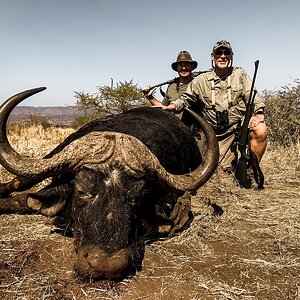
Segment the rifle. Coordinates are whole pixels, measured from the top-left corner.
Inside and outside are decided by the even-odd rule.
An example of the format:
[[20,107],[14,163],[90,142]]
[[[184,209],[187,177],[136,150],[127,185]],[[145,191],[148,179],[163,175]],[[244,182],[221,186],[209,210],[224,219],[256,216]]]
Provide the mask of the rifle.
[[141,92],[145,91],[149,91],[153,89],[167,84],[171,84],[175,82],[177,78],[178,78],[180,77],[176,77],[176,78],[166,81],[162,83],[157,84],[152,86],[150,86],[146,89],[141,89]]
[[250,136],[250,131],[248,127],[249,122],[253,114],[254,108],[254,100],[257,90],[254,91],[254,85],[259,63],[258,59],[255,63],[255,69],[251,87],[248,103],[246,105],[246,112],[243,124],[240,130],[238,142],[238,148],[240,152],[240,157],[237,163],[235,171],[235,177],[240,185],[245,188],[249,189],[251,185],[251,181],[247,173],[247,169],[250,165],[253,170],[255,180],[258,185],[258,188],[262,189],[264,182],[264,176],[260,168],[258,160],[255,154],[251,149],[249,144]]
[[[176,77],[173,79],[171,79],[167,81],[151,86],[146,89],[148,90],[142,89],[141,88],[141,92],[146,91],[148,91],[154,88],[160,87],[167,84],[171,84],[179,80],[180,77]],[[204,71],[199,71],[197,72],[192,72],[193,77],[195,77],[202,73],[206,72]]]

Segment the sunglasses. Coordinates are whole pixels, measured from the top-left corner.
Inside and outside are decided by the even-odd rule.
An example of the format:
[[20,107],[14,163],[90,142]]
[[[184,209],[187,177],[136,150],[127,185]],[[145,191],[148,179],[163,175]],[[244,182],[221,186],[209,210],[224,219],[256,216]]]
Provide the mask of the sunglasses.
[[224,54],[226,56],[228,56],[232,54],[232,53],[229,49],[227,50],[217,50],[213,53],[218,56],[222,56]]

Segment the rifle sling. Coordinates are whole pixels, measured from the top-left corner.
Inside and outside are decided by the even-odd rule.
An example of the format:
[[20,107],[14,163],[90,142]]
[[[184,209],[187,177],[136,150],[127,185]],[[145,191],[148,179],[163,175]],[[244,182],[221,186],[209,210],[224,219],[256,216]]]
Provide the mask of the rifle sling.
[[229,133],[228,131],[226,132],[227,131],[224,132],[220,134],[216,132],[216,134],[218,141],[221,141],[225,139],[235,133],[230,131]]
[[223,127],[225,128],[220,129],[213,125],[214,131],[217,136],[218,141],[222,141],[223,140],[229,136],[240,130],[239,123],[241,122],[238,122],[229,126]]

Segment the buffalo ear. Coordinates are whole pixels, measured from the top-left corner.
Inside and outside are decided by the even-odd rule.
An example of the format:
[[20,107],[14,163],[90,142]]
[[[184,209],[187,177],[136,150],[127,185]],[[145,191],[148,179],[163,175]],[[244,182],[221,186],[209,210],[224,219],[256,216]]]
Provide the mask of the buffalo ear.
[[46,216],[53,217],[57,216],[62,214],[65,209],[67,209],[68,199],[71,199],[71,195],[73,190],[68,183],[55,186],[48,186],[37,192],[31,193],[28,194],[28,198],[27,203],[28,203],[28,207],[35,211],[39,212]]

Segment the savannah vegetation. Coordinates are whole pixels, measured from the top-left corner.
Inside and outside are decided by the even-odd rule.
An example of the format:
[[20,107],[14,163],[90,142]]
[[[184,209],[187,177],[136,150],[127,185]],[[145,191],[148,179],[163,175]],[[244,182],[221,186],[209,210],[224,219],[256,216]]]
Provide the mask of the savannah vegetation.
[[[300,300],[300,190],[299,184],[300,166],[299,120],[300,110],[300,83],[297,79],[294,85],[285,86],[279,91],[265,91],[267,123],[270,127],[269,145],[261,163],[266,178],[265,189],[259,191],[254,187],[249,190],[239,188],[231,175],[217,176],[217,173],[193,196],[192,203],[194,219],[189,228],[180,234],[170,239],[163,239],[147,245],[142,270],[133,277],[116,283],[91,281],[85,282],[73,276],[72,269],[74,254],[72,239],[56,233],[50,219],[39,215],[0,215],[1,238],[0,243],[0,299],[67,299],[114,299],[131,300],[135,299],[158,300],[180,299],[241,300]],[[43,157],[75,129],[45,127],[38,122],[30,125],[14,124],[9,125],[9,139],[18,152],[33,157]],[[1,167],[0,172],[1,182],[9,180],[12,176]],[[98,98],[97,106],[107,104]],[[104,109],[109,111],[111,105]],[[96,108],[92,113],[96,115]]]
[[115,86],[111,78],[111,86],[105,85],[106,86],[97,87],[97,92],[93,94],[83,91],[79,92],[75,92],[76,106],[79,110],[84,112],[84,117],[77,117],[74,122],[74,127],[79,127],[84,124],[94,119],[104,117],[108,115],[124,112],[131,108],[142,106],[149,105],[149,101],[144,98],[137,85],[133,83],[133,80],[121,82],[117,82]]

